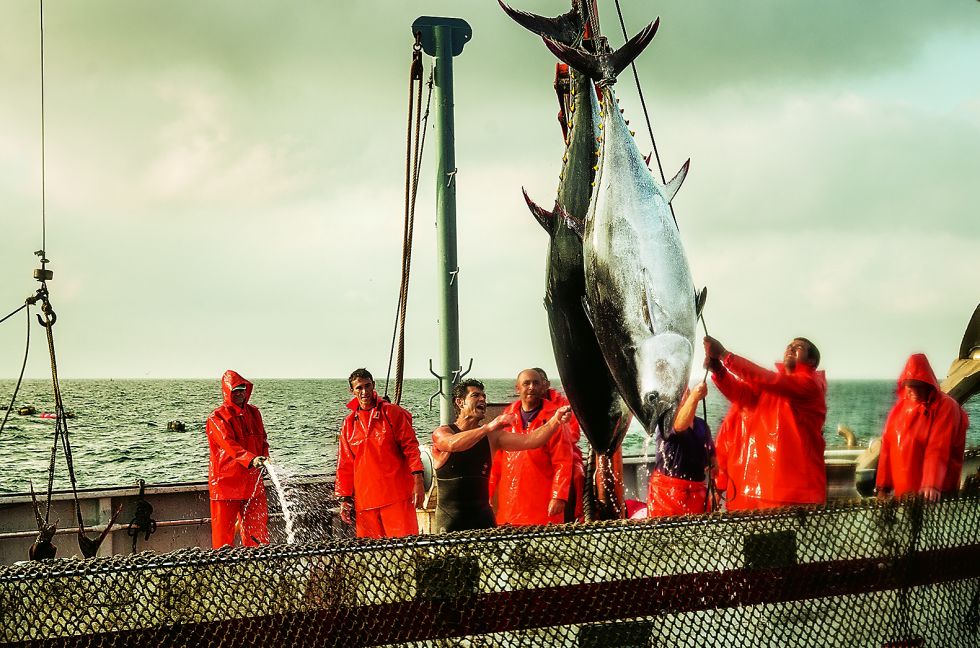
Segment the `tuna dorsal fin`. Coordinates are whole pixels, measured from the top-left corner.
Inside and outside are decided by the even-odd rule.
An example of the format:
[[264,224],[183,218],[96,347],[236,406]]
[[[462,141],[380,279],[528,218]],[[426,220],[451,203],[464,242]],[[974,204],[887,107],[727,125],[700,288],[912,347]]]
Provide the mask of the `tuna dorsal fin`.
[[695,302],[696,318],[700,318],[706,301],[707,295],[707,288],[705,285],[700,292],[696,292],[695,297]]
[[583,220],[574,216],[565,210],[560,204],[556,202],[554,210],[555,215],[563,219],[571,231],[577,235],[579,239],[583,239],[585,232],[585,224]]
[[689,157],[677,173],[664,188],[664,195],[667,202],[670,203],[685,180],[690,166],[690,158]]
[[549,235],[553,235],[555,216],[553,212],[546,211],[534,202],[527,193],[526,189],[522,188],[523,195],[529,209],[537,221],[545,230]]
[[512,8],[501,0],[497,1],[503,11],[517,23],[532,32],[552,39],[567,45],[572,45],[581,41],[585,24],[582,13],[584,9],[577,0],[570,11],[566,13],[553,18],[546,17]]
[[618,76],[645,48],[652,40],[656,33],[659,27],[659,17],[651,23],[631,38],[618,50],[611,55],[610,59],[614,73]]
[[652,150],[644,159],[645,163],[645,164],[649,169],[649,167],[653,154]]

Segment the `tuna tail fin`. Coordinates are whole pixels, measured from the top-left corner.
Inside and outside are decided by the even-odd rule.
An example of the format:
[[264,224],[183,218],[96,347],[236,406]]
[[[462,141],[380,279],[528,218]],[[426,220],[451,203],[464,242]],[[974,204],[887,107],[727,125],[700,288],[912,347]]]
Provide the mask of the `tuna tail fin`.
[[631,38],[619,49],[611,53],[607,52],[594,55],[581,49],[576,49],[548,37],[543,37],[546,45],[554,55],[572,67],[585,73],[592,79],[602,86],[608,86],[614,83],[618,74],[624,70],[641,53],[654,37],[659,26],[659,18]]
[[577,235],[579,239],[583,239],[585,232],[585,225],[584,220],[574,216],[568,212],[558,203],[556,203],[554,211],[555,214],[563,219],[571,231]]
[[659,17],[654,21],[627,41],[621,48],[611,55],[611,60],[614,72],[618,76],[619,73],[632,63],[635,58],[641,53],[652,40],[656,33],[659,27]]
[[581,0],[573,1],[573,8],[568,12],[553,18],[546,17],[512,8],[501,0],[497,0],[501,8],[510,18],[528,30],[541,36],[547,37],[564,44],[571,45],[581,42],[586,20],[583,12],[587,11]]
[[538,205],[531,199],[526,190],[522,186],[522,193],[529,209],[536,220],[549,235],[553,235],[555,214],[545,210]]
[[685,180],[690,166],[690,158],[689,157],[677,173],[664,188],[664,195],[667,202],[670,203]]

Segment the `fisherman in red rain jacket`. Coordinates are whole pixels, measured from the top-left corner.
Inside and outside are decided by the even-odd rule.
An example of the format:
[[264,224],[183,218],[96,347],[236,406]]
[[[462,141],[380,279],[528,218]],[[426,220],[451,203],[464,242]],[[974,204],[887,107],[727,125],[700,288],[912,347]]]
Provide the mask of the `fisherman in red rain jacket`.
[[[572,414],[563,429],[568,436],[571,445],[572,455],[571,483],[565,511],[564,522],[583,521],[584,459],[582,451],[578,444],[581,437],[581,429],[576,417]],[[535,367],[541,376],[544,384],[545,392],[545,399],[554,403],[559,407],[569,405],[569,401],[563,393],[551,388],[550,380],[545,370],[539,367]]]
[[915,354],[910,356],[898,381],[898,399],[888,415],[882,436],[876,483],[879,495],[891,493],[896,497],[916,492],[931,501],[937,501],[941,494],[955,494],[958,490],[964,455],[966,432],[969,422],[967,414],[954,399],[940,390],[938,381],[925,355]]
[[[497,496],[496,519],[498,524],[525,525],[541,525],[551,523],[563,523],[572,474],[572,450],[568,432],[563,431],[552,436],[544,446],[536,449],[520,451],[508,451],[498,450],[493,462],[490,485],[490,496]],[[508,431],[526,434],[548,423],[561,406],[558,402],[545,399],[546,389],[540,373],[534,369],[525,369],[517,377],[516,390],[520,398],[509,406],[504,413],[514,415],[514,423]]]
[[236,526],[240,531],[242,544],[249,547],[268,542],[268,512],[261,467],[268,459],[269,447],[261,415],[257,407],[247,404],[253,390],[253,384],[229,369],[222,377],[223,404],[207,418],[206,429],[210,452],[209,469],[209,484],[212,536],[212,547],[217,548],[234,544]]
[[820,355],[815,345],[805,338],[796,338],[790,342],[776,371],[769,371],[727,351],[717,339],[704,337],[705,366],[711,370],[715,384],[732,405],[721,425],[716,443],[716,452],[719,472],[718,489],[726,489],[728,510],[753,509],[798,504],[817,504],[826,502],[826,473],[822,429],[826,416],[826,380],[823,371],[817,371]]
[[344,420],[339,438],[335,494],[342,499],[341,516],[349,524],[353,508],[357,536],[371,538],[400,537],[419,533],[416,511],[424,502],[424,480],[418,440],[412,426],[412,417],[408,411],[377,396],[372,375],[364,368],[353,371],[349,378],[350,390],[354,397],[346,406],[352,411]]

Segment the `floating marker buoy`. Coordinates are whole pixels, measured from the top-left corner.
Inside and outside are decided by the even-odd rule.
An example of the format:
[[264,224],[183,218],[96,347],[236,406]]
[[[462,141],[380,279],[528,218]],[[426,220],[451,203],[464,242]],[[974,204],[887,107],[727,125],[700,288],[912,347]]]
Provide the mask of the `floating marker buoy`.
[[178,420],[174,420],[167,423],[167,429],[169,430],[181,432],[186,431],[186,425],[182,421]]

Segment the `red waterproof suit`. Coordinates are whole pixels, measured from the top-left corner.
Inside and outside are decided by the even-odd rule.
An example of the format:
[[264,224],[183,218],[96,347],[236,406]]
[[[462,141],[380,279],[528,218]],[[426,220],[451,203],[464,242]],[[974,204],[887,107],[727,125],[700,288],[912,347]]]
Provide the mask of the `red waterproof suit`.
[[[564,513],[549,517],[547,509],[552,498],[567,501],[572,475],[572,449],[568,431],[563,429],[554,433],[542,448],[520,451],[497,451],[493,460],[489,487],[491,498],[496,491],[497,498],[496,519],[498,524],[524,525],[539,525],[564,522]],[[520,417],[521,401],[517,400],[504,411],[517,417],[517,425],[506,430],[514,433],[525,434],[544,425],[552,418],[559,406],[555,400],[543,400],[542,409],[526,428],[522,429]]]
[[[943,493],[954,493],[958,491],[964,455],[966,432],[969,422],[966,412],[952,397],[940,391],[937,379],[925,355],[916,353],[908,359],[904,370],[898,381],[898,399],[888,415],[882,436],[877,475],[877,488],[882,492],[891,489],[896,497],[909,493],[917,493],[926,488],[934,488]],[[931,397],[925,402],[919,402],[905,394],[904,384],[907,379],[929,384],[932,388]]]
[[378,397],[374,409],[360,411],[357,398],[353,399],[346,405],[351,411],[345,419],[340,432],[335,492],[338,497],[354,497],[358,537],[394,537],[418,533],[413,494],[414,480],[412,472],[423,472],[418,440],[412,426],[412,415],[400,406],[389,403]]
[[[581,434],[580,426],[574,414],[572,414],[564,427],[571,445],[572,456],[570,493],[564,521],[569,522],[583,520],[584,463],[583,453],[579,445]],[[564,394],[554,389],[549,389],[545,395],[546,399],[556,404],[556,408],[570,404]]]
[[787,374],[780,363],[774,373],[729,352],[722,361],[726,371],[714,373],[713,379],[721,393],[733,403],[721,425],[716,443],[716,453],[719,469],[718,488],[728,494],[728,510],[759,508],[791,504],[823,503],[826,499],[826,475],[822,429],[826,416],[826,397],[827,385],[824,373],[804,363],[799,363]]
[[[206,429],[210,452],[209,469],[209,488],[212,518],[212,541],[215,548],[233,544],[236,525],[240,526],[242,543],[247,546],[268,542],[267,517],[267,504],[261,469],[249,467],[255,456],[269,456],[269,446],[261,415],[257,408],[247,403],[253,390],[253,384],[230,369],[222,377],[223,404],[207,418]],[[231,390],[240,384],[246,387],[246,402],[241,409],[231,401]]]

